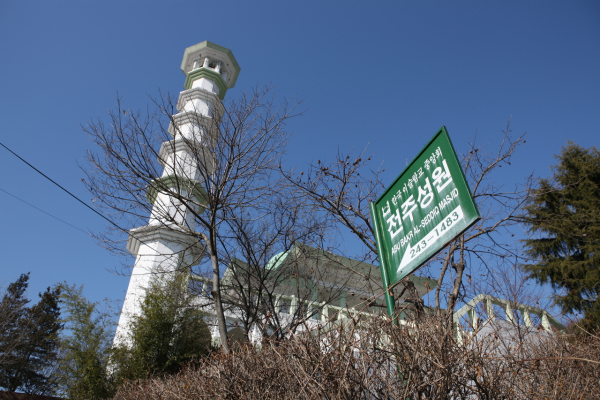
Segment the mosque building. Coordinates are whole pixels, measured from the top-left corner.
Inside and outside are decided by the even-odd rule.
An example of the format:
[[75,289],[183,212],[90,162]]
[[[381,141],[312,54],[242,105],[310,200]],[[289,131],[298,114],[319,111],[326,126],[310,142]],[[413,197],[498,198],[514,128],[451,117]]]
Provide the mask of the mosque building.
[[[196,231],[195,215],[202,200],[205,176],[211,165],[210,142],[219,139],[208,134],[210,125],[219,123],[224,111],[222,103],[228,89],[233,88],[241,69],[230,49],[205,41],[185,49],[181,68],[185,76],[184,91],[180,92],[177,107],[178,112],[172,116],[169,131],[173,139],[162,144],[159,153],[159,160],[163,167],[162,176],[151,183],[145,196],[153,207],[147,225],[131,229],[126,249],[136,258],[115,336],[115,343],[126,342],[132,317],[139,314],[146,290],[155,276],[163,277],[199,264],[205,255],[204,248],[195,235],[188,234]],[[287,251],[276,255],[265,267],[271,274],[263,294],[257,297],[253,295],[253,278],[249,274],[247,281],[239,281],[247,269],[244,261],[238,260],[231,264],[222,277],[223,297],[233,299],[224,311],[230,340],[260,340],[264,331],[260,329],[260,321],[277,320],[277,326],[285,328],[301,320],[302,330],[350,317],[368,316],[375,313],[385,313],[383,296],[379,297],[382,285],[379,267],[297,243]],[[494,318],[493,305],[503,308],[508,321],[517,322],[513,310],[518,310],[526,326],[533,327],[536,316],[544,330],[562,326],[545,311],[481,294],[454,314],[458,326],[466,318],[473,331]],[[189,287],[194,289],[198,295],[195,304],[206,314],[215,343],[220,341],[211,291],[213,280],[189,273]],[[437,280],[411,275],[412,288],[395,299],[400,304],[419,303],[419,299],[435,288]],[[260,316],[253,319],[246,318],[250,304],[264,304],[265,308]],[[475,309],[482,305],[487,317],[479,318]],[[189,198],[197,200],[186,204],[180,198]],[[242,302],[245,292],[249,296]]]

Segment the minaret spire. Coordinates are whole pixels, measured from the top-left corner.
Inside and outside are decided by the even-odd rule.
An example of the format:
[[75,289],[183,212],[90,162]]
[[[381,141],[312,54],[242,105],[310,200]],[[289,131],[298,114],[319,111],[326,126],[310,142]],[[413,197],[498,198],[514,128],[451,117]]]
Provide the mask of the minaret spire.
[[189,234],[196,229],[195,213],[200,212],[197,205],[202,203],[204,188],[204,178],[212,173],[211,140],[219,140],[210,134],[212,124],[218,124],[224,112],[222,101],[228,89],[235,85],[240,68],[230,50],[205,40],[185,50],[181,68],[186,77],[185,90],[180,93],[177,105],[178,114],[172,115],[168,131],[174,139],[163,143],[159,152],[159,161],[164,168],[161,176],[150,183],[145,197],[153,206],[148,224],[131,230],[126,249],[136,258],[115,336],[115,344],[126,342],[132,317],[138,314],[147,289],[152,279],[198,263],[203,251],[195,236]]

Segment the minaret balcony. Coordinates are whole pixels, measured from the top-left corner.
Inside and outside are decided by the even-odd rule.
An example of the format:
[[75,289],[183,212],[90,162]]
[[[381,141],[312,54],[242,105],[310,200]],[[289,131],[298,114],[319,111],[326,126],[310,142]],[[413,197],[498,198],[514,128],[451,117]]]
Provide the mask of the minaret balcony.
[[212,146],[194,145],[191,142],[181,138],[162,143],[158,156],[158,161],[164,167],[163,176],[176,175],[188,179],[202,181],[213,174],[215,166],[215,157],[211,150]]
[[189,111],[195,112],[199,114],[219,120],[220,120],[225,111],[225,108],[221,101],[216,94],[198,87],[194,87],[194,88],[180,92],[179,98],[176,106],[178,111],[182,112]]
[[205,204],[206,192],[200,183],[196,181],[173,175],[166,176],[156,179],[151,182],[146,193],[146,198],[150,204],[154,204],[155,201],[159,192],[171,193],[173,196],[181,198],[182,197],[189,201],[193,201],[199,204]]
[[127,243],[127,250],[135,257],[141,254],[148,255],[155,253],[159,255],[172,254],[177,254],[176,249],[165,247],[164,243],[177,244],[175,246],[186,250],[195,259],[199,260],[204,253],[205,247],[199,239],[186,230],[162,226],[155,226],[147,225],[132,229],[131,228]]
[[205,142],[207,132],[216,131],[217,122],[211,118],[197,113],[193,111],[186,111],[173,115],[168,128],[168,133],[175,138],[179,137],[179,136],[193,142],[201,143]]

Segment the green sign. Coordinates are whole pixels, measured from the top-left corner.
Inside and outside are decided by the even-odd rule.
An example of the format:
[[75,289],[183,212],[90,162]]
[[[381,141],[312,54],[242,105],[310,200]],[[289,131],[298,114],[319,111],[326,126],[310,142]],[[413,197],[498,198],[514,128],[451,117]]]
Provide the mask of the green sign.
[[413,272],[433,256],[453,239],[481,218],[474,201],[446,129],[442,127],[439,131],[385,192],[371,206],[371,212],[374,223],[377,243],[384,284],[389,287]]

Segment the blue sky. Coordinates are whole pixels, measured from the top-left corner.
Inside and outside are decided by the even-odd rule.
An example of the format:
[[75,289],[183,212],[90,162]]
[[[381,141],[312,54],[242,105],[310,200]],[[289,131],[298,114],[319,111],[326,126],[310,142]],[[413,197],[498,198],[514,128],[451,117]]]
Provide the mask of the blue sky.
[[[497,178],[510,186],[531,173],[546,177],[556,154],[569,138],[584,147],[597,146],[600,111],[600,3],[591,1],[500,1],[496,2],[454,1],[367,2],[345,1],[220,1],[143,1],[1,1],[0,6],[0,141],[88,203],[92,202],[81,181],[85,152],[93,145],[79,127],[91,118],[105,118],[107,109],[114,107],[117,90],[130,108],[146,108],[148,94],[156,95],[159,89],[176,93],[183,89],[184,77],[179,68],[184,48],[208,39],[232,50],[242,69],[236,85],[227,95],[232,98],[258,84],[275,83],[279,97],[302,97],[306,114],[289,125],[293,133],[287,163],[303,168],[310,160],[331,159],[336,152],[370,145],[370,151],[389,168],[389,183],[442,125],[446,125],[458,152],[464,151],[477,132],[479,142],[496,144],[510,116],[515,133],[527,132],[527,145],[517,153],[510,168]],[[132,261],[117,257],[98,246],[89,236],[29,206],[6,193],[16,196],[80,229],[100,232],[104,221],[0,147],[0,207],[4,211],[0,231],[0,283],[4,285],[16,279],[20,273],[31,271],[30,296],[59,281],[85,285],[85,293],[91,300],[122,299],[129,279],[108,272]]]

